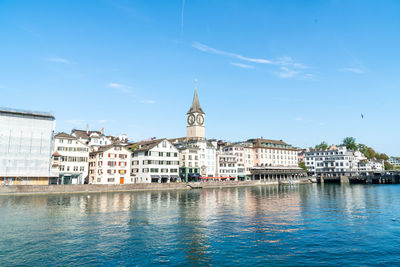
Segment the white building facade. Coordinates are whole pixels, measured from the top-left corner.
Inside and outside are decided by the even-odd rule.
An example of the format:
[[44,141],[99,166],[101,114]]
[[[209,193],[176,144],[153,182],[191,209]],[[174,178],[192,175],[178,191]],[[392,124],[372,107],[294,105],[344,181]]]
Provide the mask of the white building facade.
[[241,143],[237,143],[235,144],[231,144],[226,146],[222,148],[222,151],[227,154],[234,155],[236,156],[237,162],[237,176],[239,180],[243,180],[250,179],[251,177],[251,170],[254,166],[254,151],[251,144]]
[[226,178],[229,180],[237,180],[238,176],[237,156],[235,155],[230,154],[222,152],[217,152],[217,176],[220,178]]
[[125,147],[121,145],[116,144],[112,144],[105,147],[101,147],[96,151],[90,152],[89,157],[89,184],[129,184],[134,183],[134,179],[130,176],[131,168],[131,152]]
[[52,138],[55,127],[55,117],[49,113],[27,111],[3,108],[0,108],[0,184],[44,185],[49,183],[49,179],[53,176],[50,165],[52,148]]
[[392,165],[392,166],[396,168],[400,168],[400,157],[390,157],[388,161],[388,163]]
[[73,129],[71,133],[71,135],[77,138],[78,138],[78,140],[87,145],[91,148],[92,151],[96,151],[101,147],[107,146],[113,143],[108,137],[104,135],[103,129],[100,131],[89,131],[89,129],[85,130],[87,131],[81,130]]
[[52,165],[57,164],[58,177],[56,179],[52,179],[51,184],[82,184],[86,182],[88,177],[89,157],[89,153],[91,150],[89,146],[83,143],[75,137],[71,135],[64,133],[59,133],[54,136],[53,143],[53,158]]
[[131,160],[131,175],[135,183],[167,183],[179,181],[179,151],[173,144],[166,139],[160,139],[158,140],[144,141],[128,146],[132,151],[133,149]]
[[361,152],[357,151],[348,150],[345,146],[340,146],[336,149],[328,150],[319,150],[309,151],[305,153],[305,164],[307,168],[309,173],[314,175],[321,176],[329,176],[352,175],[358,175],[359,171],[359,162],[367,159]]

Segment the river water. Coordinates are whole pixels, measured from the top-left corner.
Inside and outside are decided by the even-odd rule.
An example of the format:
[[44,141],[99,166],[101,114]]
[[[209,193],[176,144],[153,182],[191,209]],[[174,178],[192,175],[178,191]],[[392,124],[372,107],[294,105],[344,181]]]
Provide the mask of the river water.
[[100,266],[149,265],[231,265],[315,266],[370,265],[400,265],[400,185],[311,185],[269,186],[179,191],[164,191],[121,193],[77,194],[22,196],[0,196],[0,266],[26,265],[31,266],[78,265]]

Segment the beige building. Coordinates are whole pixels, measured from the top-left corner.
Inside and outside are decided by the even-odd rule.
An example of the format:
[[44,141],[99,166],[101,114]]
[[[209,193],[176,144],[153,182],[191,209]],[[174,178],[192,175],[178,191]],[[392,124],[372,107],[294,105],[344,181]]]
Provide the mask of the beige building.
[[269,166],[282,167],[298,167],[298,156],[297,149],[288,144],[281,140],[257,139],[251,139],[246,142],[252,145],[254,153],[254,166],[259,167]]

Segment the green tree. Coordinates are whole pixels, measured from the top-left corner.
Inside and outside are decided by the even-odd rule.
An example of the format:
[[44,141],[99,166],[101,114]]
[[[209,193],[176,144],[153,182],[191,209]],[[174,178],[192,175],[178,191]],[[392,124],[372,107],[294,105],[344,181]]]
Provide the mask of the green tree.
[[358,147],[356,143],[356,139],[352,137],[346,137],[345,139],[344,137],[343,143],[342,145],[346,146],[346,148],[350,150],[354,150],[354,151],[358,149]]
[[369,147],[368,147],[363,151],[361,151],[364,155],[366,157],[369,159],[371,159],[375,158],[377,154],[374,149],[373,149]]
[[363,144],[358,144],[358,150],[362,152],[363,154],[364,152],[364,151],[369,147]]
[[133,144],[128,148],[133,152],[139,148],[140,147],[136,144]]
[[308,170],[305,164],[305,162],[301,161],[298,163],[298,166],[304,170],[304,171],[308,172]]
[[327,150],[329,148],[328,144],[324,141],[319,144],[315,146],[315,149],[320,150]]
[[384,164],[385,171],[386,170],[393,170],[394,169],[393,164],[392,166],[389,162],[385,161]]
[[386,161],[390,159],[389,158],[385,153],[378,154],[380,153],[376,153],[375,158],[378,160],[382,160]]

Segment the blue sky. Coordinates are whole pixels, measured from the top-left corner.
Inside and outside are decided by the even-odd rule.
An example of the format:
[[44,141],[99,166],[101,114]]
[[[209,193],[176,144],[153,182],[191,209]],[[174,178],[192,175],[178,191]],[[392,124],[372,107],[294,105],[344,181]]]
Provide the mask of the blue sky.
[[359,141],[391,155],[400,155],[400,126],[399,121],[400,87],[400,1],[212,1],[196,0],[174,1],[0,1],[0,106],[53,112],[57,120],[57,131],[69,131],[73,128],[85,128],[88,122],[91,129],[105,128],[106,134],[127,133],[131,141],[152,137],[180,137],[186,135],[186,113],[192,101],[195,79],[198,79],[199,100],[206,113],[206,137],[235,141],[258,137],[281,139],[296,146],[311,146],[323,141],[338,144],[345,136],[353,136]]

